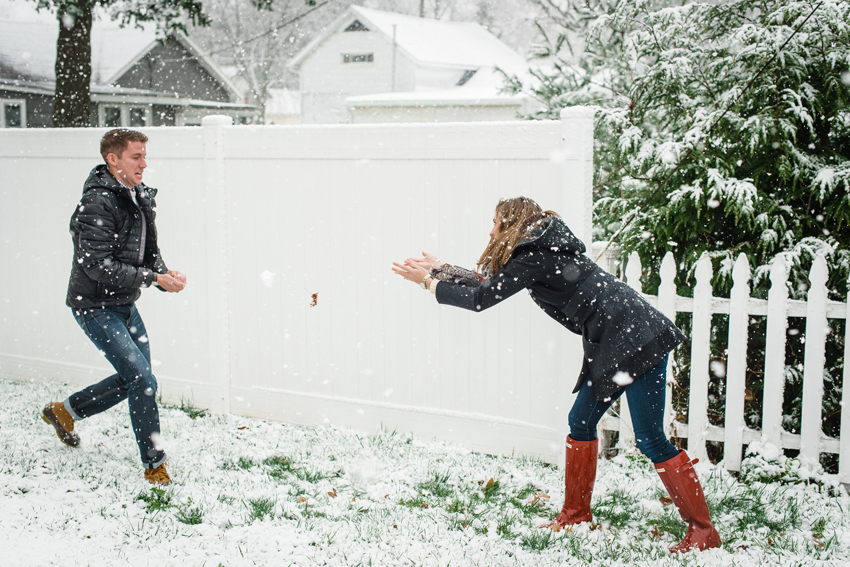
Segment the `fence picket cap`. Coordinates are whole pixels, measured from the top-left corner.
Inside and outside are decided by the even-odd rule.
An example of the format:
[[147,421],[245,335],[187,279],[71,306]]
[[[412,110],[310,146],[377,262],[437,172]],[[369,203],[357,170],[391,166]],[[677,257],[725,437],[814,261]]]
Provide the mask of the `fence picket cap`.
[[762,441],[778,447],[782,446],[781,437],[784,430],[782,425],[785,381],[785,353],[787,338],[788,302],[788,292],[787,285],[788,273],[784,256],[778,255],[774,258],[770,271],[771,286],[769,291],[767,303],[766,353],[778,353],[774,356],[765,355],[763,399]]
[[704,252],[697,263],[695,274],[697,282],[694,291],[692,331],[691,376],[688,417],[688,447],[692,458],[707,459],[706,444],[709,375],[708,370],[710,348],[712,288],[711,283],[713,272],[710,257]]
[[733,282],[730,299],[730,314],[728,336],[728,353],[726,371],[726,399],[724,447],[724,459],[727,470],[740,470],[744,423],[744,405],[746,385],[746,369],[748,326],[747,306],[750,292],[749,282],[751,274],[747,255],[742,253],[736,261],[732,274]]

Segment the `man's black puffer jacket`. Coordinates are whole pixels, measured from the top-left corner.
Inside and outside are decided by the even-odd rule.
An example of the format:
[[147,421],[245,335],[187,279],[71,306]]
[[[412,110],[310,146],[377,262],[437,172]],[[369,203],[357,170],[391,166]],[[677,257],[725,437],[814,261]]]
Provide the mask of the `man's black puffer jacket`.
[[[141,296],[140,288],[149,286],[155,282],[156,273],[167,273],[167,268],[159,252],[155,222],[156,205],[154,200],[157,190],[141,184],[138,188],[137,197],[138,205],[134,201],[129,190],[117,182],[104,163],[93,168],[84,185],[82,198],[70,221],[70,227],[74,248],[74,257],[66,301],[68,307],[83,308],[129,305]],[[145,248],[141,250],[143,232]]]
[[471,286],[459,285],[444,281],[438,282],[435,299],[440,303],[475,311],[486,309],[527,288],[532,298],[547,314],[573,333],[582,334],[584,357],[582,370],[575,386],[574,393],[586,382],[590,382],[596,398],[600,400],[613,396],[624,387],[613,378],[620,372],[636,377],[648,371],[684,339],[684,335],[669,319],[651,305],[636,291],[600,268],[584,254],[586,248],[559,217],[543,221],[527,239],[518,244],[508,263],[497,275]]

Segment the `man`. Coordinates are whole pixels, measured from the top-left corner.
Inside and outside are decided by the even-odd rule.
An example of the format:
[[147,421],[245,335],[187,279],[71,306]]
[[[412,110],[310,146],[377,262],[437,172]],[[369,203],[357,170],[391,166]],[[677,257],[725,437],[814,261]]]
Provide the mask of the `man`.
[[81,328],[112,365],[117,373],[68,397],[64,402],[49,403],[42,411],[43,420],[53,426],[62,442],[76,448],[81,440],[74,431],[75,422],[99,413],[127,399],[133,428],[144,468],[144,478],[153,484],[169,484],[171,480],[165,468],[166,455],[161,446],[158,409],[155,398],[157,383],[151,369],[150,349],[144,324],[135,306],[143,287],[154,285],[167,292],[176,293],[185,288],[186,278],[181,272],[167,270],[157,244],[155,190],[142,184],[148,138],[142,133],[126,129],[115,129],[106,133],[101,140],[101,153],[106,163],[94,167],[84,185],[82,198],[70,221],[74,255],[66,302]]

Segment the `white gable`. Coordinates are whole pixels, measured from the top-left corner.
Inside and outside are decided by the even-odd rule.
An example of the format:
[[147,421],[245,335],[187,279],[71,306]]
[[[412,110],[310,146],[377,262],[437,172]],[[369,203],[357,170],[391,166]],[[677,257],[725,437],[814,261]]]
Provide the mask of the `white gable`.
[[520,55],[492,34],[476,23],[443,21],[409,16],[356,6],[352,6],[293,59],[290,66],[298,66],[331,36],[341,33],[363,33],[358,31],[343,31],[357,20],[370,31],[380,33],[388,42],[392,43],[394,28],[397,47],[419,65],[452,67],[468,69],[497,66],[517,73],[527,66]]
[[520,55],[478,24],[427,19],[353,6],[351,11],[361,17],[360,21],[372,30],[380,31],[392,40],[394,25],[396,43],[416,61],[423,64],[456,66],[473,69],[481,66],[524,67],[524,61]]

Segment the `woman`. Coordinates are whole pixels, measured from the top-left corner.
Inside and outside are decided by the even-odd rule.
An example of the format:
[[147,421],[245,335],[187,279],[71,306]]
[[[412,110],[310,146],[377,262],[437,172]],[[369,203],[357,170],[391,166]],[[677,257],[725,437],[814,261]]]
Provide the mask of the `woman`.
[[557,519],[544,527],[572,525],[592,520],[590,503],[598,456],[596,427],[605,412],[624,391],[628,398],[638,448],[653,462],[662,481],[689,527],[683,540],[669,549],[672,553],[720,546],[720,537],[712,523],[702,488],[686,453],[675,448],[664,436],[663,423],[667,356],[685,337],[669,319],[648,304],[638,293],[603,270],[583,254],[586,249],[555,212],[543,210],[531,199],[519,197],[498,202],[488,245],[477,262],[481,275],[439,262],[432,253],[406,260],[403,264],[394,263],[394,272],[434,293],[439,303],[481,312],[525,288],[541,309],[573,333],[582,334],[584,355],[582,369],[573,392],[579,392],[569,415],[570,433],[566,440],[565,503]]

